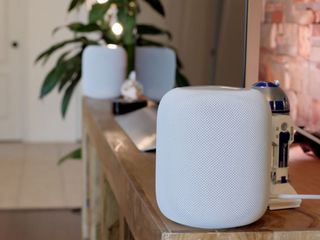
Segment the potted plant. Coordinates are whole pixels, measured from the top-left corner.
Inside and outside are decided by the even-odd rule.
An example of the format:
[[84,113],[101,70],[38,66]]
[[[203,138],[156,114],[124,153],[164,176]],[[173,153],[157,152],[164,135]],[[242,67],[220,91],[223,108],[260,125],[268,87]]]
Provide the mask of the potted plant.
[[[145,24],[137,24],[136,18],[140,10],[138,0],[98,0],[89,9],[87,22],[73,22],[63,27],[58,27],[52,31],[54,33],[58,32],[61,28],[66,28],[74,34],[72,38],[66,40],[53,45],[39,55],[36,60],[36,63],[41,62],[45,64],[50,57],[57,53],[59,56],[53,68],[49,71],[44,80],[40,92],[40,98],[44,98],[56,88],[62,95],[61,108],[62,118],[66,116],[70,100],[76,87],[81,79],[82,56],[84,51],[88,46],[97,45],[117,44],[121,46],[126,50],[127,56],[127,74],[134,70],[135,46],[165,46],[164,44],[147,38],[152,35],[166,35],[170,40],[172,36],[170,32],[153,25]],[[177,86],[184,86],[188,85],[188,81],[185,76],[181,73],[182,67],[181,62],[177,56],[176,83]],[[153,10],[165,18],[165,12],[162,4],[160,0],[141,0],[150,5]],[[71,0],[68,9],[68,13],[82,7],[87,7],[86,0]],[[78,149],[64,158],[64,159],[76,157],[80,157],[80,150]]]

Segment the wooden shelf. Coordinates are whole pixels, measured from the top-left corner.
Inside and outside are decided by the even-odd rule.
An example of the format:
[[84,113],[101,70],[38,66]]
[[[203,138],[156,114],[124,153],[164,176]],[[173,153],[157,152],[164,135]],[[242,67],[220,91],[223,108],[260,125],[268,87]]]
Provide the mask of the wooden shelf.
[[[83,147],[84,151],[86,175],[86,190],[89,203],[85,200],[84,209],[84,221],[83,225],[84,235],[91,239],[124,239],[149,240],[153,239],[174,240],[192,240],[239,239],[243,240],[248,239],[288,239],[292,240],[315,239],[320,239],[320,201],[304,200],[300,208],[287,210],[269,211],[258,221],[248,226],[239,228],[222,230],[204,230],[186,227],[175,223],[165,218],[161,213],[157,205],[155,197],[155,155],[151,153],[141,153],[115,121],[112,114],[110,101],[84,98],[83,103],[84,133]],[[293,185],[299,193],[320,193],[320,160],[309,160],[307,161],[295,161],[291,163],[290,172],[291,180]]]

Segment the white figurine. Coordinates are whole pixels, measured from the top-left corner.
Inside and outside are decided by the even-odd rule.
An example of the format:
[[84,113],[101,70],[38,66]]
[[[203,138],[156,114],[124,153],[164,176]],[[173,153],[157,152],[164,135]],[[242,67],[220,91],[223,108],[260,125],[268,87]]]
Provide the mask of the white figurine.
[[129,78],[122,84],[121,89],[121,93],[124,99],[130,101],[134,101],[140,99],[143,95],[143,87],[136,79],[136,75],[135,71],[133,71],[129,74]]

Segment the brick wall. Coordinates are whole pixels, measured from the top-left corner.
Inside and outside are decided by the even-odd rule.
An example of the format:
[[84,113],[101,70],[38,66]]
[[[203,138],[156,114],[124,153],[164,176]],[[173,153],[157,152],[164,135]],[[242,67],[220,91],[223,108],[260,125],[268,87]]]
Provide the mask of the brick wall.
[[291,113],[294,120],[298,125],[307,127],[309,130],[320,132],[320,0],[264,0],[264,10],[265,14],[262,21],[260,80],[267,80],[271,81],[275,79],[280,80],[282,87],[286,92],[289,98],[291,106]]

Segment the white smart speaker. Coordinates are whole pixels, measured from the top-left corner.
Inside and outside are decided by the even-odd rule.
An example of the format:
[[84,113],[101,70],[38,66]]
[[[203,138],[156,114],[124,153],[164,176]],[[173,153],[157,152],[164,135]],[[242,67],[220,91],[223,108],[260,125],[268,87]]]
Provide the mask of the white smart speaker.
[[126,60],[127,58],[125,50],[120,46],[112,45],[108,45],[106,46],[90,46],[85,49],[83,54],[82,61],[82,91],[83,95],[94,98],[101,99],[105,99],[118,97],[121,95],[120,92],[121,86],[124,81],[126,77]]
[[137,79],[143,86],[144,90],[144,95],[149,98],[156,101],[160,101],[163,96],[170,90],[175,87],[176,67],[176,56],[175,52],[171,49],[163,47],[155,47],[137,47],[136,50],[135,64]]
[[187,87],[173,89],[163,97],[158,110],[157,125],[156,180],[156,196],[158,205],[162,213],[168,218],[175,222],[188,226],[213,229],[237,227],[249,224],[259,219],[266,212],[269,198],[271,135],[271,113],[270,108],[262,94],[256,90],[250,90],[220,87]]

